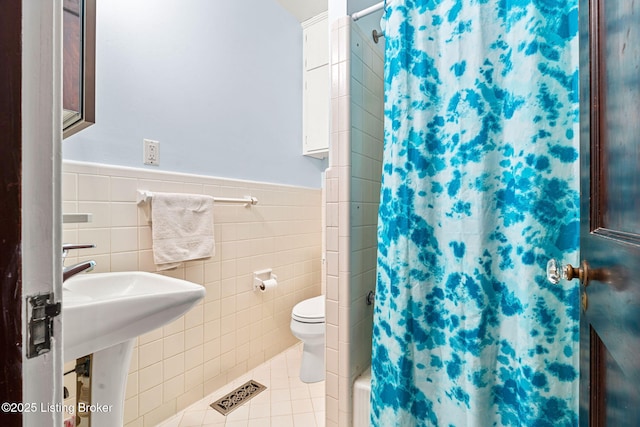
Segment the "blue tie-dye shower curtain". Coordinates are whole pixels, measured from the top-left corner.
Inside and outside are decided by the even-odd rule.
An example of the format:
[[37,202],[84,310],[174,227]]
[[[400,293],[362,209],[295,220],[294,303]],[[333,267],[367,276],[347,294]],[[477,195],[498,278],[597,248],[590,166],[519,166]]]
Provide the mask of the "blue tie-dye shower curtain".
[[545,279],[545,264],[552,257],[575,263],[578,254],[579,226],[578,136],[578,0],[387,0],[383,20],[386,42],[385,65],[385,139],[378,230],[378,270],[372,358],[371,422],[375,426],[577,426],[578,387],[579,295],[576,283],[550,284]]

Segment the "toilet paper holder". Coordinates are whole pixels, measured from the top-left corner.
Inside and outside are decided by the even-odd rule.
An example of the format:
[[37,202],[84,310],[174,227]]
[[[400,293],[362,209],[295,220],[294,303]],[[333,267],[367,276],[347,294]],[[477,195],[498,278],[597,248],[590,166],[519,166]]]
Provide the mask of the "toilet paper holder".
[[268,280],[277,280],[277,275],[273,274],[272,269],[266,269],[262,270],[256,271],[253,274],[253,287],[254,291],[258,290],[265,291],[266,287],[264,282]]

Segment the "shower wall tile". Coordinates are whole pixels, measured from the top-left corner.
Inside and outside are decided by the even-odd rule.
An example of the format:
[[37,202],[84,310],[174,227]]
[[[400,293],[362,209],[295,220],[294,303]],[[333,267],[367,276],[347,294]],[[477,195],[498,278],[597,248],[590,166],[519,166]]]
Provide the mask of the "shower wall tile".
[[360,31],[352,31],[351,34],[350,46],[351,50],[351,55],[356,57],[361,60],[363,57],[365,46],[363,42],[363,38]]
[[339,57],[338,61],[341,62],[348,61],[350,56],[350,42],[351,32],[350,30],[351,24],[349,21],[349,17],[343,17],[340,22],[340,26],[338,30],[339,34],[339,39],[338,37],[339,44],[338,49],[339,53]]
[[338,427],[338,413],[339,411],[338,406],[338,402],[337,398],[333,398],[328,395],[326,397],[326,416],[325,423],[326,427]]
[[[336,22],[332,24],[331,33],[331,62],[332,66],[340,63],[340,57],[339,53],[340,45],[340,28],[343,26],[341,22]],[[334,80],[332,76],[332,81]]]
[[[143,210],[136,205],[136,189],[167,192],[185,192],[223,197],[256,196],[260,204],[247,208],[241,205],[216,204],[214,208],[215,257],[205,260],[191,261],[174,270],[158,273],[198,283],[205,287],[207,294],[193,309],[172,323],[138,338],[131,361],[125,406],[125,427],[155,425],[253,368],[296,342],[290,331],[290,314],[294,303],[321,294],[321,237],[322,233],[321,190],[281,185],[72,162],[65,162],[63,166],[64,213],[88,212],[93,214],[93,222],[86,224],[64,224],[63,241],[96,243],[96,248],[70,253],[66,265],[92,258],[97,262],[95,272],[138,270],[156,272],[152,250],[151,228]],[[270,267],[278,277],[279,285],[273,292],[255,293],[252,287],[252,271]],[[336,174],[333,195],[339,197],[338,178]],[[331,222],[337,222],[338,212],[336,202]]]
[[349,71],[350,69],[350,63],[347,59],[338,63],[338,97],[345,97],[349,96],[349,87],[348,82],[350,79]]
[[[375,289],[377,246],[377,212],[379,200],[382,159],[383,119],[383,63],[381,55],[370,38],[346,17],[335,22],[332,27],[332,121],[329,168],[326,174],[327,189],[338,187],[338,191],[327,191],[326,210],[327,292],[327,329],[326,372],[332,386],[326,393],[326,426],[351,426],[352,412],[352,387],[354,379],[370,364],[373,307],[366,305],[366,294]],[[335,251],[336,233],[338,237],[338,247]],[[334,310],[337,304],[337,323]],[[334,383],[337,377],[337,392]]]
[[[377,254],[377,213],[379,202],[383,140],[383,61],[381,53],[374,45],[370,35],[364,34],[358,25],[351,25],[352,51],[351,59],[352,67],[352,87],[357,87],[351,107],[352,117],[357,110],[362,121],[358,124],[352,120],[352,138],[355,142],[352,146],[352,169],[351,182],[356,191],[352,191],[351,204],[351,247],[352,269],[350,279],[350,291],[348,322],[345,326],[350,332],[349,371],[344,375],[349,386],[349,400],[351,400],[351,387],[355,378],[361,374],[370,363],[373,307],[366,304],[367,294],[375,289]],[[346,411],[351,421],[352,409],[350,404]]]

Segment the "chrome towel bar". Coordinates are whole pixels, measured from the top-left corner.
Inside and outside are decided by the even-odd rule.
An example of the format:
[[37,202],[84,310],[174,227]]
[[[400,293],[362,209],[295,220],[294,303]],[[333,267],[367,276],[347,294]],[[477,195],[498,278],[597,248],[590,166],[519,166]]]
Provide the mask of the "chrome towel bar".
[[[214,197],[214,202],[219,203],[223,203],[244,204],[247,206],[254,205],[258,204],[258,198],[251,196],[247,196],[243,198],[236,198]],[[140,205],[146,204],[150,202],[153,196],[153,192],[145,190],[137,190],[137,204]]]

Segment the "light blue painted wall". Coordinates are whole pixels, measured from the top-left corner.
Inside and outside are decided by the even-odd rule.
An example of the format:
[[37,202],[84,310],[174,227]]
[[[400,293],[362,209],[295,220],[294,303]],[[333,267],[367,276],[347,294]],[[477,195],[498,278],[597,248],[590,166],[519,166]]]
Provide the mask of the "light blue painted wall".
[[[110,164],[313,187],[321,187],[321,172],[326,168],[327,162],[302,156],[302,30],[296,19],[273,0],[214,1],[210,0],[110,0],[97,2],[97,39],[96,124],[63,141],[63,159]],[[145,166],[142,162],[142,138],[160,140],[161,166]]]

